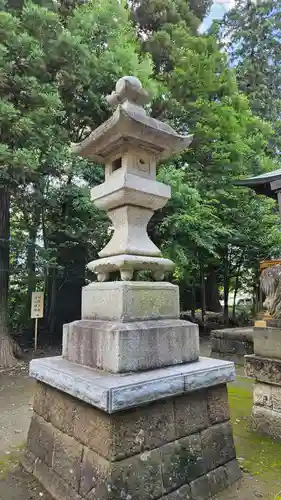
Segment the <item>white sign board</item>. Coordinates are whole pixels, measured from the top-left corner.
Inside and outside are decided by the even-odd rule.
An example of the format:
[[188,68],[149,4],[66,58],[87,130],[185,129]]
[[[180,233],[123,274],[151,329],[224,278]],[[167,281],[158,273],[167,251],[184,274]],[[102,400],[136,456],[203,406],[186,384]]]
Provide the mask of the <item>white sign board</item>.
[[31,309],[31,318],[43,318],[44,304],[44,293],[42,292],[32,292]]

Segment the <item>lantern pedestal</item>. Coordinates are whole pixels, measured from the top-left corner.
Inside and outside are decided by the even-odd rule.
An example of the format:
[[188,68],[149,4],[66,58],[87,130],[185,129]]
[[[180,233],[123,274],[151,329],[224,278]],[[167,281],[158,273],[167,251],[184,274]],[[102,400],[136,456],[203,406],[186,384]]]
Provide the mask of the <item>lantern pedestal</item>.
[[31,375],[38,380],[34,404],[34,412],[29,432],[24,465],[43,485],[56,500],[116,500],[122,498],[131,498],[135,500],[164,499],[162,500],[209,498],[210,493],[215,494],[235,481],[241,476],[235,457],[235,452],[229,415],[226,383],[234,379],[233,363],[202,358],[197,362],[134,374],[110,375],[57,357],[31,361]]

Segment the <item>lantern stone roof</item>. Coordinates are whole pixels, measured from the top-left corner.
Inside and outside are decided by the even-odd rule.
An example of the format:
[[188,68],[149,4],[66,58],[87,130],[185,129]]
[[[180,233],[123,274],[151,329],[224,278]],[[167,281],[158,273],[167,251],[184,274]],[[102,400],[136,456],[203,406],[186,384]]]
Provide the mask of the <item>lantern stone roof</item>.
[[277,193],[272,188],[271,183],[278,180],[281,180],[281,168],[257,176],[251,177],[241,180],[235,181],[235,185],[243,186],[248,187],[254,190],[257,194],[261,194],[275,199],[277,198]]
[[106,163],[110,157],[120,150],[124,151],[128,145],[136,145],[156,155],[158,161],[164,158],[174,155],[188,147],[192,140],[192,135],[180,135],[169,125],[147,115],[142,105],[149,100],[148,95],[142,87],[140,81],[133,77],[123,77],[116,83],[116,89],[107,99],[111,105],[117,105],[117,109],[109,119],[97,128],[84,140],[80,143],[72,146],[72,151],[91,160],[101,163]]

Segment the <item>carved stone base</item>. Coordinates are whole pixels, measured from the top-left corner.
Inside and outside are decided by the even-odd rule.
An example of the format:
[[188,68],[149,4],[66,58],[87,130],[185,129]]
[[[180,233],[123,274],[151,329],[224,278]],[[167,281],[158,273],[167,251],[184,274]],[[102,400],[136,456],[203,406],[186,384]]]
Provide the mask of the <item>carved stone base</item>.
[[281,387],[257,382],[254,387],[253,396],[252,422],[254,429],[270,436],[276,439],[281,439]]
[[274,438],[281,440],[281,360],[267,358],[255,355],[245,356],[245,371],[248,376],[255,378],[255,382],[253,392],[252,425],[254,430],[261,432]]
[[272,359],[265,357],[254,355],[246,355],[245,358],[245,372],[248,377],[253,378],[260,382],[264,382],[271,385],[281,385],[281,359]]
[[90,262],[87,266],[89,270],[97,274],[97,279],[101,282],[109,280],[110,274],[115,271],[120,271],[121,280],[126,281],[131,281],[135,271],[148,270],[152,272],[152,275],[155,281],[163,281],[166,272],[170,272],[174,269],[175,265],[171,260],[160,257],[132,255],[130,254],[124,254],[122,255],[117,255],[109,257],[106,257]]
[[235,458],[235,452],[229,415],[226,385],[221,385],[184,395],[162,400],[143,406],[110,415],[68,395],[41,383],[37,383],[34,405],[34,411],[28,437],[26,454],[23,463],[24,467],[38,479],[55,500],[119,500],[123,498],[129,500],[172,500],[205,499],[225,488],[240,477],[240,471]]

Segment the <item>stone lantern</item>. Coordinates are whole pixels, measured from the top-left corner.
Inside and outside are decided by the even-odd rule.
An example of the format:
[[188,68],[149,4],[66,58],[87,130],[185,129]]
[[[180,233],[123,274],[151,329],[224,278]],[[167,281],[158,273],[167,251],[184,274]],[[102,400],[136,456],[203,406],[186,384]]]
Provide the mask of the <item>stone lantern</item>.
[[[124,77],[117,82],[116,89],[107,100],[117,108],[111,117],[80,144],[73,147],[76,153],[105,165],[105,182],[92,190],[92,198],[97,206],[107,211],[114,227],[112,239],[100,253],[100,258],[87,266],[97,274],[98,281],[82,288],[82,319],[64,326],[62,356],[31,361],[30,373],[37,381],[33,415],[28,437],[24,466],[36,476],[56,500],[164,500],[208,498],[241,477],[236,460],[229,414],[226,383],[234,379],[234,363],[199,357],[199,334],[197,325],[180,319],[178,286],[163,281],[165,272],[173,269],[173,263],[163,257],[147,235],[146,226],[154,211],[164,206],[170,197],[170,188],[156,180],[156,162],[183,150],[191,143],[191,136],[180,136],[168,125],[148,117],[143,107],[149,97],[135,77]],[[150,270],[155,281],[131,281],[139,270]],[[120,271],[121,281],[109,281],[112,271]]]
[[160,251],[147,235],[146,227],[155,210],[160,209],[165,205],[171,196],[171,187],[156,181],[156,166],[158,162],[188,147],[193,136],[180,136],[168,125],[147,116],[143,105],[149,100],[139,81],[133,77],[124,77],[117,82],[116,89],[108,98],[108,102],[117,108],[111,118],[91,133],[87,139],[73,149],[82,156],[105,165],[105,182],[91,190],[91,197],[97,207],[107,211],[114,227],[114,234],[110,241],[99,253],[100,259],[89,263],[88,268],[97,274],[98,281],[107,281],[111,271],[120,271],[121,279],[126,281],[132,279],[135,270],[151,270],[154,280],[161,281],[164,277],[164,273],[173,269],[174,265],[171,261],[162,257]]

